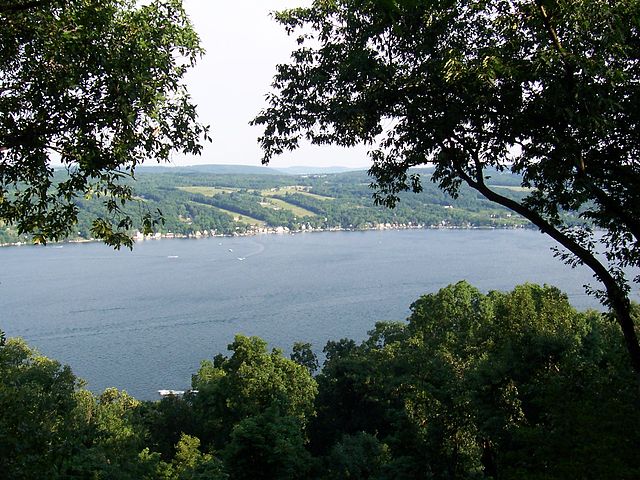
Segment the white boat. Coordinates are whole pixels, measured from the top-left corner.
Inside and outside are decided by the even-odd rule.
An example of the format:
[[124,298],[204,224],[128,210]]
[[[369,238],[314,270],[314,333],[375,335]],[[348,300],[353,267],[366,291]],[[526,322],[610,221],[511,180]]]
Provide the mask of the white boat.
[[162,398],[170,396],[175,396],[180,397],[184,395],[185,393],[196,394],[198,393],[198,390],[186,390],[188,391],[183,390],[161,389],[162,390],[158,390],[158,393]]
[[180,396],[184,395],[185,391],[183,390],[182,390],[160,389],[162,390],[158,390],[158,394],[162,397],[173,396]]

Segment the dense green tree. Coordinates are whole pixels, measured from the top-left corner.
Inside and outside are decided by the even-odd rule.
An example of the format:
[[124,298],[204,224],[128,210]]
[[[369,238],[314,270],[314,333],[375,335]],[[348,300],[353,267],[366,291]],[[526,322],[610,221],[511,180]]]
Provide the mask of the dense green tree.
[[[640,348],[630,312],[629,284],[622,269],[640,265],[640,172],[637,149],[640,144],[640,64],[636,55],[640,46],[640,1],[507,1],[350,0],[316,1],[309,7],[286,10],[275,15],[288,31],[297,33],[299,47],[293,52],[290,63],[278,66],[268,107],[253,121],[266,127],[260,140],[266,164],[274,155],[297,148],[303,138],[317,144],[354,145],[361,142],[373,145],[371,153],[376,201],[389,206],[395,205],[401,191],[422,189],[420,175],[408,169],[425,163],[436,166],[432,180],[455,197],[463,182],[489,199],[522,215],[562,245],[558,254],[570,264],[585,263],[605,289],[597,294],[615,312],[636,372],[640,376]],[[489,185],[490,168],[518,173],[527,192],[522,200],[513,200]],[[583,225],[568,225],[562,212],[579,210]],[[596,226],[603,234],[595,236],[590,226]]]
[[143,402],[137,410],[134,422],[138,424],[138,428],[142,428],[148,431],[150,442],[146,444],[152,451],[160,453],[164,461],[169,462],[175,455],[175,449],[183,434],[193,435],[197,430],[197,421],[191,400],[192,394],[188,394],[183,397],[170,395],[156,402]]
[[[446,445],[456,438],[465,442],[472,462],[481,464],[484,473],[502,478],[565,478],[569,476],[585,478],[632,478],[640,467],[630,451],[619,446],[635,442],[626,425],[640,422],[634,406],[638,399],[628,358],[624,353],[619,335],[606,319],[594,312],[586,314],[577,312],[569,304],[565,295],[554,288],[525,285],[506,293],[493,292],[485,297],[465,283],[445,288],[437,294],[424,297],[416,303],[409,325],[423,340],[426,355],[416,357],[416,371],[425,373],[425,391],[435,395],[438,407],[446,409],[442,416],[422,404],[424,419],[452,417],[456,433],[443,436],[436,444]],[[611,450],[611,442],[618,445],[617,451]],[[451,373],[436,376],[443,369]],[[438,325],[436,332],[427,325]],[[458,303],[451,308],[454,298]]]
[[[395,413],[394,409],[401,407],[389,392],[403,381],[402,370],[395,361],[394,352],[383,345],[379,348],[369,348],[369,344],[359,346],[352,340],[343,339],[339,341],[329,341],[324,350],[326,359],[322,370],[316,378],[318,385],[318,395],[316,401],[317,416],[310,425],[311,448],[314,453],[325,454],[345,435],[354,435],[362,432],[385,435],[391,430]],[[374,332],[377,332],[388,324],[378,324]],[[380,337],[377,333],[370,332],[375,336]]]
[[[337,468],[342,472],[365,467],[360,461],[344,452],[366,449],[373,455],[378,447],[387,446],[384,460],[372,478],[547,478],[635,478],[640,468],[635,452],[640,422],[636,406],[639,399],[630,362],[615,324],[596,312],[580,313],[570,306],[566,296],[553,287],[530,285],[517,286],[512,292],[483,294],[463,281],[415,301],[408,324],[379,324],[359,346],[350,342],[330,342],[327,351],[331,354],[317,378],[319,387],[316,405],[318,415],[311,425],[311,451],[325,458],[326,469]],[[340,444],[348,434],[349,447]]]
[[375,436],[362,432],[355,435],[345,435],[340,442],[335,444],[327,458],[326,479],[374,479],[391,478],[384,475],[383,471],[390,459],[388,448],[385,444],[381,444]]
[[217,356],[213,362],[204,361],[192,381],[193,388],[198,391],[193,400],[195,409],[202,420],[200,438],[207,444],[213,440],[213,445],[220,448],[225,444],[236,425],[243,420],[260,415],[269,410],[283,416],[297,419],[302,429],[314,414],[314,400],[318,386],[305,367],[283,357],[282,352],[276,349],[271,352],[266,351],[266,342],[256,337],[248,337],[237,335],[234,342],[228,346],[233,353],[232,357]]
[[628,446],[638,441],[635,426],[640,425],[640,420],[635,406],[639,400],[637,390],[631,382],[632,372],[616,326],[595,312],[577,313],[568,303],[565,296],[555,288],[523,285],[508,293],[491,293],[494,311],[485,351],[467,378],[475,420],[483,439],[485,467],[491,466],[486,460],[493,459],[495,467],[503,478],[541,477],[552,478],[632,478],[638,475],[640,466]]
[[307,342],[295,342],[292,348],[292,352],[290,356],[291,360],[306,368],[312,376],[318,369],[319,365],[318,358],[312,350],[312,345]]
[[82,400],[78,409],[78,416],[81,420],[67,439],[76,438],[82,442],[65,466],[63,478],[96,478],[120,480],[167,478],[170,472],[169,467],[162,460],[159,453],[150,453],[146,445],[148,433],[144,425],[137,420],[140,402],[123,391],[113,388],[109,388],[96,398],[89,392],[79,390],[78,394]]
[[284,415],[276,408],[271,407],[258,414],[244,419],[235,425],[224,453],[226,463],[231,479],[244,479],[249,480],[261,478],[268,479],[307,479],[313,467],[312,457],[305,448],[306,439],[304,435],[300,418]]
[[0,342],[0,466],[2,477],[13,480],[43,478],[51,479],[80,478],[122,479],[163,478],[162,473],[168,471],[158,455],[145,452],[146,430],[142,424],[136,423],[134,414],[139,402],[123,392],[110,388],[97,398],[87,391],[80,388],[82,384],[72,373],[69,368],[38,354],[18,338]]
[[177,480],[224,480],[229,477],[223,470],[222,462],[214,457],[210,454],[204,454],[199,451],[200,441],[198,438],[183,434],[176,446],[176,453],[172,464],[173,468],[174,476]]
[[[121,180],[133,176],[137,165],[144,160],[166,161],[172,151],[199,153],[201,137],[207,138],[207,128],[197,124],[195,111],[183,83],[183,75],[203,51],[179,0],[156,0],[141,3],[133,0],[11,0],[0,5],[0,190],[0,221],[16,225],[18,233],[30,233],[38,243],[62,238],[72,231],[78,215],[77,199],[85,196],[101,198],[105,206],[105,214],[92,220],[91,235],[117,247],[132,244],[128,234],[132,220],[123,207],[123,202],[132,198],[131,185]],[[67,172],[54,178],[53,162],[62,164]],[[143,213],[144,227],[149,230],[153,217]]]
[[22,340],[16,339],[5,340],[3,335],[0,339],[0,469],[3,477],[18,480],[22,479],[47,478],[55,479],[59,477],[63,465],[71,456],[78,443],[74,437],[75,411],[77,405],[75,393],[78,382],[69,368],[45,357],[30,349]]

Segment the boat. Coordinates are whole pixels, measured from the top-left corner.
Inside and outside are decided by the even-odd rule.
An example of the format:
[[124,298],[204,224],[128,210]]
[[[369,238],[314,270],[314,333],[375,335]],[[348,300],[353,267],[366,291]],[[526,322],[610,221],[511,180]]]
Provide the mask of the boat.
[[182,390],[162,389],[157,391],[161,398],[162,397],[175,396],[182,396],[186,393],[184,392],[186,391]]
[[182,390],[164,389],[160,389],[162,390],[158,390],[158,394],[163,398],[172,396],[181,397],[186,394],[190,394],[193,395],[198,393],[198,390]]

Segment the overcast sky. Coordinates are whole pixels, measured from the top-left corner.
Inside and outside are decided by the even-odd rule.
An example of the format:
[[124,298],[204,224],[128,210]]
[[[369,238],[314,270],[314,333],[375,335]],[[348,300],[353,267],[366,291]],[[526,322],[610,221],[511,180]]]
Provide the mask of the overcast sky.
[[[271,11],[310,4],[310,0],[237,0],[233,1],[185,0],[184,5],[202,41],[206,54],[188,75],[187,81],[202,122],[211,126],[213,143],[207,144],[201,157],[188,157],[174,156],[173,163],[177,165],[203,164],[207,163],[259,165],[261,156],[257,141],[262,129],[248,126],[248,122],[266,105],[264,95],[269,91],[276,64],[287,62],[291,51],[295,48],[295,42],[269,15]],[[369,163],[365,148],[346,149],[307,146],[295,152],[272,159],[272,167],[303,166],[331,166],[368,167]]]

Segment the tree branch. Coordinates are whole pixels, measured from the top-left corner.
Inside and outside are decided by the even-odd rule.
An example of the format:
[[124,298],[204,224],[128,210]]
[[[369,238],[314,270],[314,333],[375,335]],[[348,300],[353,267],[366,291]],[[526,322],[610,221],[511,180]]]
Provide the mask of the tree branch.
[[562,45],[555,29],[552,24],[549,16],[543,4],[538,0],[536,0],[536,4],[541,13],[545,27],[547,31],[551,38],[551,40],[556,49],[562,56],[566,56],[567,54]]

